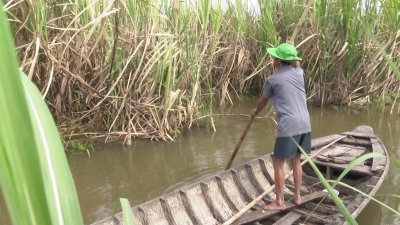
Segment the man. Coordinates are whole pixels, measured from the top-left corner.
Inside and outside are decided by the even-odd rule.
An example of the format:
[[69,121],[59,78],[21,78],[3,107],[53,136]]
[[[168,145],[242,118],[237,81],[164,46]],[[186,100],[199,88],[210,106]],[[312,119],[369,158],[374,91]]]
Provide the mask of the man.
[[276,200],[270,204],[264,206],[264,210],[278,210],[286,208],[284,201],[284,193],[285,177],[283,166],[286,159],[290,159],[293,167],[293,173],[295,185],[294,202],[297,206],[301,204],[300,189],[302,181],[302,169],[300,157],[301,153],[293,139],[310,155],[311,149],[311,129],[310,118],[307,106],[303,71],[300,67],[299,61],[303,59],[298,57],[296,48],[292,44],[284,43],[275,48],[270,48],[266,50],[273,58],[273,66],[277,69],[275,73],[268,77],[265,83],[263,94],[259,100],[257,106],[252,111],[252,116],[256,116],[263,108],[269,99],[271,99],[275,110],[278,123],[277,134],[273,156],[274,175],[276,194]]

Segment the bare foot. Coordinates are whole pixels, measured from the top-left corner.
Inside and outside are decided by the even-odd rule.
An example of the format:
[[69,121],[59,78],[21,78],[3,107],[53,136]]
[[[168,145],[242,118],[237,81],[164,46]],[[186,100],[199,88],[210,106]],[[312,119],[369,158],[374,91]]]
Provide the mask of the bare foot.
[[294,203],[296,203],[294,204],[298,206],[301,205],[302,201],[301,200],[301,196],[300,195],[296,195],[293,200]]
[[281,210],[286,209],[286,205],[284,203],[282,204],[278,204],[278,203],[274,201],[275,202],[273,202],[269,204],[264,206],[263,209],[268,211]]

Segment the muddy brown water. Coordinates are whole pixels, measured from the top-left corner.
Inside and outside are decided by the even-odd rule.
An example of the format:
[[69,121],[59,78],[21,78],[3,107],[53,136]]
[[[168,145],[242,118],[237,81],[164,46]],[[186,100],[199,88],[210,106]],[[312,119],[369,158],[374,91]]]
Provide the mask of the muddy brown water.
[[[216,132],[208,129],[193,129],[180,135],[175,141],[166,143],[159,141],[135,140],[131,147],[124,147],[117,143],[97,145],[89,157],[85,155],[67,155],[76,186],[85,224],[89,224],[112,214],[118,198],[127,198],[133,206],[144,202],[206,177],[224,169],[249,120],[249,117],[231,116],[221,116],[216,122]],[[392,159],[400,160],[400,114],[389,115],[389,110],[376,107],[346,108],[330,107],[319,108],[310,106],[313,138],[352,130],[357,126],[363,124],[373,127],[374,131],[382,140],[387,148]],[[275,138],[276,124],[269,118],[255,119],[233,162],[232,167],[271,152]],[[378,193],[378,199],[398,211],[400,207],[400,199],[389,195],[400,195],[399,187],[400,183],[400,168],[391,162],[389,173]],[[393,213],[376,203],[370,203],[357,220],[360,224],[400,224],[400,219]],[[256,103],[257,98],[248,98],[235,102],[234,107],[224,109],[224,113],[235,114],[249,114]],[[0,203],[0,224],[5,224],[6,219],[4,205]],[[268,110],[263,110],[259,116],[265,115]]]

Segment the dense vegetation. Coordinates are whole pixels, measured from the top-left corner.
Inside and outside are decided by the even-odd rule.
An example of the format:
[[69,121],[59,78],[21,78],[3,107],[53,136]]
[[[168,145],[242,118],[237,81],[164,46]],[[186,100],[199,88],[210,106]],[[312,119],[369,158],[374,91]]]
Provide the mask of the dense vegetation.
[[247,1],[237,0],[233,3],[224,4],[209,1],[153,0],[149,1],[127,0],[104,1],[92,0],[67,1],[63,0],[49,1],[39,0],[34,2],[6,0],[6,9],[13,25],[14,38],[23,69],[37,85],[51,109],[59,128],[64,135],[77,134],[106,134],[110,137],[124,137],[128,143],[134,138],[172,139],[180,128],[202,123],[214,126],[213,113],[217,105],[229,104],[234,95],[259,94],[266,76],[272,73],[271,61],[265,49],[279,44],[292,36],[304,61],[302,65],[306,72],[306,81],[310,103],[319,105],[332,104],[361,104],[379,99],[392,102],[394,112],[400,87],[394,71],[399,62],[399,51],[400,3],[395,0],[330,0],[314,1],[307,7],[303,1],[259,0],[259,8],[250,7]]
[[[11,30],[6,20],[4,11],[0,11],[0,40],[3,46],[0,50],[0,117],[4,120],[0,130],[0,184],[10,218],[13,224],[83,224],[81,213],[74,184],[57,130],[48,106],[54,107],[53,113],[60,124],[67,123],[75,128],[88,129],[107,126],[107,117],[101,117],[97,120],[103,123],[82,127],[87,121],[92,122],[97,112],[101,116],[111,116],[112,110],[102,110],[107,107],[121,107],[118,112],[122,115],[128,112],[127,117],[121,116],[115,127],[124,119],[130,118],[129,125],[133,130],[136,126],[133,113],[138,112],[153,112],[157,115],[165,116],[165,122],[174,118],[161,113],[180,112],[186,117],[181,121],[194,121],[202,108],[197,108],[203,102],[212,101],[216,96],[229,97],[228,89],[242,92],[248,90],[251,86],[235,86],[233,81],[230,87],[212,89],[204,84],[214,84],[215,80],[213,76],[200,77],[203,60],[197,61],[199,70],[192,90],[189,81],[187,94],[171,94],[161,97],[154,97],[150,94],[145,98],[139,111],[136,105],[143,98],[133,98],[150,92],[151,85],[142,89],[140,85],[158,84],[160,94],[173,89],[179,77],[175,71],[181,61],[175,61],[181,53],[169,52],[171,59],[161,58],[167,61],[161,69],[163,80],[150,79],[154,73],[143,73],[141,77],[136,74],[136,70],[131,70],[126,78],[120,63],[127,62],[125,69],[129,67],[140,48],[135,46],[130,48],[129,52],[135,49],[126,61],[122,58],[116,63],[118,70],[111,70],[112,66],[100,65],[98,61],[78,61],[92,58],[83,58],[84,53],[96,59],[102,56],[94,54],[94,49],[103,48],[106,44],[97,44],[102,40],[129,40],[119,38],[109,39],[93,32],[98,28],[90,21],[80,29],[73,29],[72,25],[80,24],[81,17],[94,14],[89,5],[71,21],[70,26],[62,27],[62,22],[47,17],[51,15],[65,14],[65,19],[70,16],[68,9],[74,5],[58,3],[54,9],[39,0],[39,7],[31,5],[28,1],[8,1],[5,8],[0,1],[0,6],[10,12],[14,28],[14,39],[20,44],[18,48],[21,60],[29,76],[21,73],[10,34]],[[153,52],[150,59],[143,53],[139,63],[144,72],[152,69],[170,46],[157,53],[157,45],[146,44],[144,50]],[[103,71],[105,86],[100,85],[101,78],[86,79],[89,72],[79,73],[78,64],[84,69],[96,65],[114,72],[110,75]],[[124,214],[124,224],[135,224],[132,212],[126,199],[120,199]],[[103,52],[106,59],[115,57],[114,51],[126,51],[116,43],[109,53]],[[390,57],[393,52],[381,56],[390,63],[390,68],[400,74]],[[354,220],[346,214],[347,209],[343,208],[343,213],[350,224],[356,224]],[[78,35],[88,41],[83,44],[73,39]],[[333,196],[332,189],[322,176],[322,182]],[[42,90],[41,94],[28,78],[33,79]],[[77,59],[66,57],[73,53],[80,54]],[[255,78],[242,80],[242,85],[252,82]],[[187,103],[193,104],[191,115],[186,107]],[[209,36],[205,35],[203,44],[207,46]],[[101,25],[103,33],[108,29],[107,24]],[[152,127],[144,123],[139,123],[141,128]],[[126,92],[124,96],[118,96],[117,90]],[[99,38],[90,43],[92,34]],[[75,32],[76,36],[72,35],[67,39],[68,32]],[[382,53],[385,46],[378,44],[379,49]],[[161,43],[165,42],[164,35],[160,34]],[[104,19],[109,15],[106,13],[99,16]],[[157,33],[146,33],[146,35],[157,36]],[[236,68],[237,64],[231,64],[231,69]],[[25,20],[19,20],[20,16],[25,16]],[[115,29],[119,35],[119,24]],[[41,95],[47,100],[47,107]],[[99,99],[98,108],[94,104]],[[209,93],[203,95],[208,87]],[[94,106],[92,110],[84,107]],[[207,47],[200,53],[205,54]],[[175,100],[181,104],[175,105]],[[190,99],[186,96],[195,96]],[[164,129],[169,133],[169,128]]]

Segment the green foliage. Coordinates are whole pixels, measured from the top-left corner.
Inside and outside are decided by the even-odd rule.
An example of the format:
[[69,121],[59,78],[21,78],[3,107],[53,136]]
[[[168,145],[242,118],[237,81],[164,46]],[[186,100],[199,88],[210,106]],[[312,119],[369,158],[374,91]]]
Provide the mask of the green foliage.
[[[9,25],[6,20],[4,11],[0,11],[0,42],[4,45],[0,52],[0,105],[0,117],[4,120],[0,129],[0,182],[11,219],[14,224],[83,224],[82,218],[75,188],[58,132],[51,114],[36,87],[18,68],[18,61],[16,56]],[[0,2],[1,9],[4,6]]]
[[[49,224],[72,224],[76,225],[83,224],[83,221],[75,187],[58,131],[51,114],[38,89],[18,67],[18,62],[11,36],[11,31],[3,10],[0,15],[0,40],[5,45],[0,51],[0,99],[0,117],[4,120],[0,129],[0,183],[11,220],[13,224],[30,224],[34,225]],[[124,214],[124,224],[136,224],[127,199],[120,199]],[[0,7],[4,6],[0,2]]]

